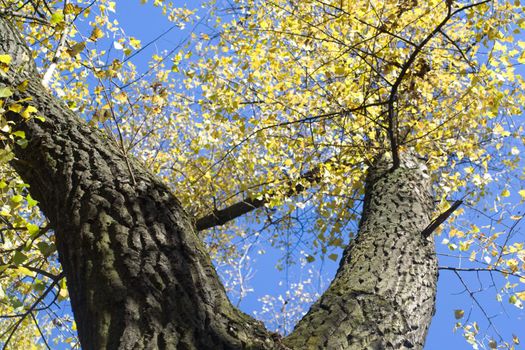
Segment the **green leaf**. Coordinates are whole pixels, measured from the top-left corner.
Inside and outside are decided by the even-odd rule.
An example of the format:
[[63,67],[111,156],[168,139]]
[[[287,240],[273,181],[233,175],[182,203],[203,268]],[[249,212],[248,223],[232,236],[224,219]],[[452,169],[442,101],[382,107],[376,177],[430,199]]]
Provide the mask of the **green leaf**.
[[333,253],[335,254],[330,254],[328,257],[329,259],[333,261],[337,261],[338,257],[338,254]]
[[14,255],[13,258],[12,262],[16,265],[20,265],[21,264],[28,259],[26,255],[21,252],[17,250]]
[[31,208],[37,205],[38,203],[38,201],[34,200],[29,193],[28,195],[27,193],[26,200],[28,204],[28,207]]
[[38,250],[46,257],[50,255],[55,252],[56,248],[54,244],[49,244],[44,242],[41,242],[37,243]]
[[32,285],[33,290],[37,292],[41,292],[45,290],[46,288],[46,284],[42,282],[44,281],[38,280]]
[[15,142],[23,149],[25,149],[26,148],[28,144],[28,140],[24,139],[19,139]]
[[11,201],[15,203],[20,203],[24,199],[22,195],[17,194],[12,197],[11,196]]
[[29,234],[33,237],[39,232],[39,226],[34,224],[29,224],[26,226]]
[[54,12],[51,17],[50,22],[51,25],[56,25],[64,21],[64,15],[62,11],[63,10],[59,10],[55,12]]
[[18,130],[20,131],[16,131],[11,134],[15,136],[16,136],[20,138],[25,139],[25,133],[26,132],[22,131]]
[[14,158],[14,154],[9,150],[7,149],[0,149],[0,164],[4,164],[10,161],[10,160]]
[[36,276],[36,273],[25,267],[21,266],[20,265],[17,269],[19,272],[27,276],[34,277]]

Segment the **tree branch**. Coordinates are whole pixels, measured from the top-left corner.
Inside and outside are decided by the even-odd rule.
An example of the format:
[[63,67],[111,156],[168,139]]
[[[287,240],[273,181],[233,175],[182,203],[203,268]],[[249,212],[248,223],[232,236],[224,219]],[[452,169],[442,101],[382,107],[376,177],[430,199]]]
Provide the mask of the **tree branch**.
[[[220,226],[243,215],[263,206],[269,202],[269,198],[248,198],[220,210],[216,210],[212,213],[200,218],[195,221],[195,226],[198,231],[202,231],[216,226]],[[298,180],[304,180],[310,184],[318,183],[321,180],[320,167],[318,166],[307,172],[302,175]],[[293,185],[291,183],[286,195],[288,197],[302,193],[306,188],[303,184],[299,183]],[[333,158],[323,163],[325,164],[334,163]]]
[[442,213],[435,219],[423,230],[421,234],[425,238],[429,237],[435,229],[440,226],[443,222],[447,220],[450,215],[464,202],[462,200],[458,200],[453,203],[451,207],[444,212]]
[[[52,59],[50,65],[44,74],[42,80],[42,85],[47,88],[49,88],[49,84],[53,74],[55,72],[60,55],[63,50],[66,43],[67,35],[68,37],[70,27],[72,23],[66,24],[60,36],[60,39],[57,46]],[[65,12],[66,7],[68,3],[67,0],[64,0],[63,5],[63,11]]]
[[2,349],[7,349],[8,344],[12,338],[19,326],[27,316],[31,315],[39,303],[43,301],[44,299],[53,289],[59,282],[63,276],[61,273],[60,277],[53,281],[48,287],[37,299],[29,308],[29,309],[22,314],[18,315],[19,319],[17,321],[14,325],[8,337],[4,343]]
[[398,96],[398,89],[409,69],[412,65],[423,48],[441,29],[445,25],[455,12],[452,13],[450,4],[447,4],[447,16],[435,27],[433,31],[418,44],[406,62],[402,65],[400,73],[397,78],[392,87],[388,101],[388,136],[390,140],[393,163],[393,169],[398,168],[400,164],[399,151],[399,147],[396,133],[397,125],[397,117],[396,119],[394,104],[396,103]]

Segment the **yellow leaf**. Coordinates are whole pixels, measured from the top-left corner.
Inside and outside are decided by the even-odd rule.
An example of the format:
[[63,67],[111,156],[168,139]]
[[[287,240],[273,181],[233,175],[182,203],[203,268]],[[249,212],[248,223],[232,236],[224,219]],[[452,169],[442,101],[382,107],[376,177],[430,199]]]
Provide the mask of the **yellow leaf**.
[[64,12],[63,14],[62,10],[59,10],[55,12],[54,12],[51,17],[50,22],[51,25],[55,25],[60,23],[64,21]]
[[13,104],[8,107],[8,110],[13,112],[16,113],[21,113],[21,112],[23,108],[23,106],[19,104]]
[[135,49],[139,49],[141,46],[141,41],[133,37],[131,37],[130,40],[130,45]]
[[102,30],[98,27],[94,27],[90,35],[89,40],[94,41],[96,41],[101,38],[104,37],[104,34]]
[[81,43],[77,43],[70,48],[71,49],[66,50],[67,54],[71,57],[73,57],[80,53],[84,49],[86,45],[85,42],[79,42]]
[[506,46],[499,41],[496,41],[494,45],[494,50],[497,51],[506,52],[507,49]]
[[74,4],[67,3],[64,9],[64,14],[72,14],[77,15],[81,13],[83,9],[83,8],[77,5],[72,5]]
[[9,65],[12,61],[12,57],[10,55],[4,54],[0,54],[0,63],[2,63],[6,65]]
[[119,93],[114,95],[115,100],[121,103],[123,103],[127,102],[127,96],[125,92],[121,92]]
[[32,271],[27,268],[20,266],[18,266],[17,269],[19,272],[27,276],[33,277],[36,276],[36,273]]
[[20,114],[23,118],[28,119],[30,118],[32,113],[36,113],[38,111],[35,107],[31,106],[29,106],[21,113]]

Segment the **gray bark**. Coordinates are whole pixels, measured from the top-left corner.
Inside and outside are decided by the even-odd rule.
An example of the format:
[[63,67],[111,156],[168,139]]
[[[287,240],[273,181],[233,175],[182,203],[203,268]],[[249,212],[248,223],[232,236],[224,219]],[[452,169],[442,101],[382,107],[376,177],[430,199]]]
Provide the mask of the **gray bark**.
[[85,350],[120,349],[253,349],[279,348],[274,343],[274,336],[258,322],[234,308],[229,301],[202,243],[195,233],[192,223],[177,200],[168,189],[138,163],[131,161],[131,168],[136,184],[132,183],[128,164],[117,149],[104,135],[88,125],[42,87],[29,53],[11,25],[0,17],[0,52],[9,54],[15,58],[8,76],[0,78],[0,84],[16,87],[24,80],[30,83],[23,93],[14,89],[13,101],[32,97],[30,102],[46,118],[45,123],[37,120],[25,121],[16,113],[9,112],[6,116],[16,123],[16,129],[25,131],[30,144],[24,149],[17,147],[15,153],[18,160],[11,164],[29,185],[32,196],[40,202],[40,207],[54,228],[59,258],[67,278],[67,284],[82,346]]
[[26,91],[15,91],[14,99],[32,98],[31,102],[47,120],[26,120],[12,111],[6,115],[28,136],[28,148],[14,148],[18,160],[11,163],[24,180],[54,229],[59,257],[65,273],[81,344],[85,350],[122,349],[277,349],[287,347],[295,349],[383,349],[422,348],[434,306],[436,264],[433,242],[421,237],[421,231],[428,225],[432,204],[427,176],[418,163],[404,160],[399,168],[391,172],[389,162],[379,161],[369,172],[359,236],[346,250],[336,277],[329,289],[297,326],[294,332],[283,340],[268,331],[258,322],[234,308],[229,301],[202,243],[197,237],[191,220],[168,189],[138,163],[131,159],[131,176],[128,163],[113,144],[98,131],[90,127],[41,86],[28,50],[8,21],[0,17],[0,54],[7,53],[15,58],[9,73],[0,77],[0,84],[14,87],[24,81],[30,82]]
[[286,341],[287,345],[297,349],[422,349],[434,310],[437,275],[437,262],[432,238],[424,237],[421,233],[429,224],[433,206],[429,178],[425,166],[409,155],[401,158],[400,167],[392,171],[392,162],[384,156],[369,170],[362,216],[357,238],[346,248],[336,276],[328,289],[299,323]]

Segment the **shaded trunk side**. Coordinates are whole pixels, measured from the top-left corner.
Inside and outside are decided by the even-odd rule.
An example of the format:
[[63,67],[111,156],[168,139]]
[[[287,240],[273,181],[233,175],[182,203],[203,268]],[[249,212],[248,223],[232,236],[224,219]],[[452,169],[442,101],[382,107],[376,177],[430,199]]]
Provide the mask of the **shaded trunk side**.
[[392,171],[390,161],[384,155],[368,172],[362,217],[357,238],[347,247],[335,278],[330,287],[297,325],[293,333],[285,340],[285,344],[295,349],[422,349],[434,310],[437,276],[437,263],[433,239],[422,237],[421,233],[429,224],[433,206],[428,173],[425,166],[410,156],[404,156],[400,167]]
[[11,24],[0,16],[0,54],[6,53],[14,57],[9,74],[0,78],[0,84],[15,87],[28,80],[28,89],[22,92],[13,88],[12,100],[31,98],[30,105],[37,107],[45,122],[34,120],[26,121],[18,114],[10,112],[6,116],[16,123],[16,128],[25,131],[29,144],[27,148],[15,148],[16,160],[12,164],[24,181],[30,185],[30,191],[54,229],[59,258],[65,273],[72,306],[82,347],[86,350],[121,349],[275,349],[280,347],[260,323],[234,308],[229,301],[202,243],[196,235],[191,221],[168,189],[138,163],[131,160],[132,178],[128,163],[115,146],[99,131],[89,126],[41,86],[29,52]]

